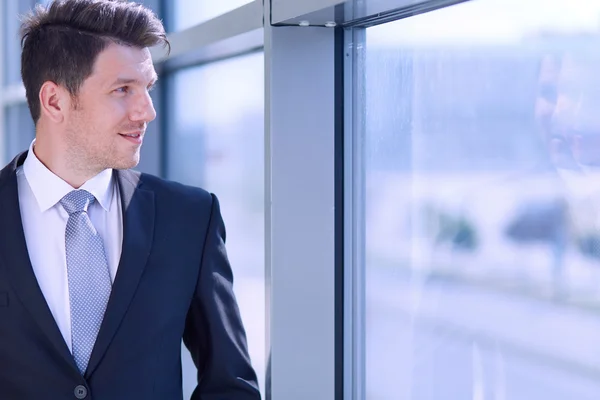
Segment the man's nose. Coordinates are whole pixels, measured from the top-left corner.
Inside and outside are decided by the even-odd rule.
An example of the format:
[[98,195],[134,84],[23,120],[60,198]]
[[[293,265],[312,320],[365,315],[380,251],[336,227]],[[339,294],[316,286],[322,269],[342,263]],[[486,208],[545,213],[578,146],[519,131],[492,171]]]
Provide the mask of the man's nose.
[[156,114],[150,94],[146,91],[145,93],[141,94],[139,98],[137,99],[132,112],[131,113],[130,119],[137,122],[142,121],[148,123],[152,121],[156,118]]

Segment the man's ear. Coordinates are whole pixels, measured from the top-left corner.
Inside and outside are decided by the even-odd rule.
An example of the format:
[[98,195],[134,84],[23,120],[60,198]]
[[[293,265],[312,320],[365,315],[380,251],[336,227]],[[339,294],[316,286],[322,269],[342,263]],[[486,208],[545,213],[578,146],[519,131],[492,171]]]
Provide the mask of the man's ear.
[[51,81],[46,81],[42,86],[39,93],[40,109],[40,116],[44,116],[55,123],[59,123],[63,121],[65,117],[65,112],[70,109],[71,101],[70,93],[64,88]]

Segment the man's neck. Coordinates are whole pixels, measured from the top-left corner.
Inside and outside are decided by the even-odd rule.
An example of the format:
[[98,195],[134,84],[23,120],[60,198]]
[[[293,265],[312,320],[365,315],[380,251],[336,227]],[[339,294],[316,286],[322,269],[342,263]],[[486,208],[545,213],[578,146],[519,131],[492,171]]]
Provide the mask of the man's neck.
[[55,147],[53,148],[50,143],[46,143],[43,139],[37,139],[37,137],[33,147],[34,154],[40,162],[54,174],[66,182],[75,189],[79,189],[82,185],[97,174],[91,171],[82,171],[71,164],[68,156],[61,156],[61,154],[66,154],[66,152],[61,151]]

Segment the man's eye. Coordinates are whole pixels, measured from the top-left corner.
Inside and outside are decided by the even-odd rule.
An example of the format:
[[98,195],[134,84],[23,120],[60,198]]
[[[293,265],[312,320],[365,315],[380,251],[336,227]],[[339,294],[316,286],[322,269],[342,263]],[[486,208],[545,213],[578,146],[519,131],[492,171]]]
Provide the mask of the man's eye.
[[119,93],[127,93],[129,90],[130,89],[126,86],[118,88],[115,91]]

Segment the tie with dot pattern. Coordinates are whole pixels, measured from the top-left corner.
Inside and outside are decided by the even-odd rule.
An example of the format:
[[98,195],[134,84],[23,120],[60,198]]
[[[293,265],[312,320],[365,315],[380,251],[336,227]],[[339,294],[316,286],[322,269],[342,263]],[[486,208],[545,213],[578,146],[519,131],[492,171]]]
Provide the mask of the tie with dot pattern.
[[96,200],[92,194],[84,190],[74,190],[67,194],[60,203],[69,215],[66,227],[65,240],[71,319],[72,352],[77,365],[82,374],[86,371],[90,356],[96,340],[106,309],[111,290],[111,282],[106,254],[102,240],[93,225],[87,213],[88,207]]

